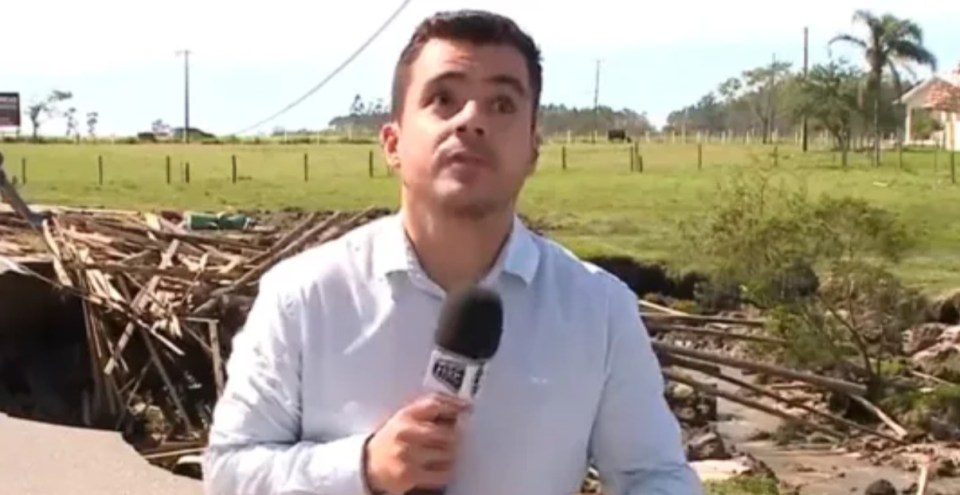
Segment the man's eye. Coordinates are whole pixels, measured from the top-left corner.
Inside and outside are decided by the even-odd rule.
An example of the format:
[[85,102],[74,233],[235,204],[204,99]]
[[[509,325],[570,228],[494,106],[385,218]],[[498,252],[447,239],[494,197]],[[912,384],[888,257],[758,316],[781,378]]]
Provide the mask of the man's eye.
[[448,92],[444,91],[441,91],[433,94],[430,100],[432,104],[439,105],[447,105],[451,103],[451,98]]
[[494,110],[498,113],[512,113],[515,111],[516,107],[512,99],[508,97],[504,96],[495,99],[493,104]]

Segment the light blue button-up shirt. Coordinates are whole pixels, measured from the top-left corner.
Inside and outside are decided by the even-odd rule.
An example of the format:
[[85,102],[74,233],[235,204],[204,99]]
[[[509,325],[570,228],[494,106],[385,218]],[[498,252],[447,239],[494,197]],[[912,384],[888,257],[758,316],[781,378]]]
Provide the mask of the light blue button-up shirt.
[[[336,239],[276,264],[261,280],[259,293],[242,331],[237,334],[228,364],[228,380],[215,412],[204,467],[208,495],[366,495],[360,469],[364,439],[387,417],[420,394],[444,292],[426,276],[413,256],[398,214],[372,221]],[[504,330],[498,351],[489,364],[472,412],[461,420],[462,438],[448,495],[564,495],[577,493],[589,460],[599,469],[606,494],[653,495],[700,495],[702,486],[684,456],[679,425],[665,402],[662,374],[639,315],[636,297],[618,278],[577,258],[557,243],[532,233],[517,219],[506,247],[482,285],[498,289],[504,304]]]

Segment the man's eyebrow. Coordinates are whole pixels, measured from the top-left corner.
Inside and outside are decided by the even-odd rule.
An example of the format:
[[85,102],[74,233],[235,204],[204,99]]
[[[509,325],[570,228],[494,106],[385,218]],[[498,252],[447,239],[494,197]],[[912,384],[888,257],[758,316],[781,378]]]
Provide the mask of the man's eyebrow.
[[465,80],[467,75],[463,72],[454,70],[450,70],[442,73],[428,80],[426,84],[429,86],[436,85],[446,81],[457,80]]
[[512,88],[521,96],[526,96],[528,92],[525,85],[517,78],[511,75],[501,74],[488,78],[488,81],[498,84],[505,85]]
[[[522,96],[526,96],[528,93],[526,86],[517,78],[511,75],[505,74],[499,74],[487,78],[486,81],[496,84],[508,86]],[[447,81],[461,81],[467,79],[466,75],[463,71],[451,70],[442,73],[430,79],[426,84],[432,86]]]

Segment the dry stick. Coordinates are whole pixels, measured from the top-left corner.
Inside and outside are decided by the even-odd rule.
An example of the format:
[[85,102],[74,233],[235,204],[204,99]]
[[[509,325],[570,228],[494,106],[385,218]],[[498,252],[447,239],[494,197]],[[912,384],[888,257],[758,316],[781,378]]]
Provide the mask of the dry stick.
[[204,453],[206,449],[205,447],[193,447],[179,450],[146,454],[142,455],[144,459],[149,461],[175,457],[180,457],[188,455],[196,455]]
[[124,274],[120,274],[112,279],[116,281],[117,288],[120,292],[122,296],[124,301],[128,301],[132,300],[132,291],[130,290],[129,277]]
[[185,423],[190,431],[195,430],[185,408],[177,394],[177,391],[153,344],[148,331],[140,326],[136,326],[146,346],[155,366],[159,372],[163,381],[167,388],[171,398],[182,415]]
[[115,424],[114,430],[119,430],[129,411],[132,404],[131,403],[139,389],[139,388],[147,374],[153,363],[151,362],[146,362],[143,366],[138,377],[137,377],[129,391],[122,389],[118,392],[123,397],[124,406],[121,410],[119,415]]
[[72,223],[75,225],[79,225],[88,232],[97,232],[115,239],[116,242],[126,242],[133,245],[143,246],[152,244],[157,245],[164,245],[159,241],[153,241],[140,233],[130,232],[120,225],[105,221],[105,219],[83,219]]
[[818,431],[832,437],[839,439],[843,439],[843,435],[833,430],[817,424],[789,414],[778,409],[767,406],[761,403],[740,397],[734,394],[728,393],[703,384],[668,370],[663,370],[664,375],[667,379],[687,385],[699,391],[712,396],[729,400],[736,403],[774,415],[791,422],[808,427],[813,430]]
[[44,220],[42,223],[42,231],[45,244],[53,256],[53,265],[59,281],[63,285],[69,287],[75,286],[63,266],[63,261],[61,252],[58,246],[54,240],[52,234],[50,227],[50,220]]
[[110,273],[137,273],[161,277],[189,279],[198,278],[211,281],[224,280],[229,280],[229,276],[227,275],[212,271],[208,272],[181,267],[170,267],[164,268],[160,267],[140,266],[131,265],[120,263],[79,263],[76,268],[99,271]]
[[810,407],[798,400],[787,398],[746,381],[721,373],[715,366],[675,356],[669,356],[667,362],[678,367],[694,370],[715,378],[720,379],[782,403],[795,407],[842,425],[851,428],[901,444],[905,444],[902,440],[872,429],[841,417]]
[[[132,308],[136,311],[141,311],[148,305],[148,296],[154,292],[160,280],[160,276],[154,275],[143,289],[134,298],[131,304]],[[132,336],[135,326],[133,322],[128,322],[117,344],[117,355],[121,354]],[[171,262],[174,255],[179,247],[179,241],[174,240],[167,248],[163,255],[159,265],[161,269],[166,268]],[[116,365],[116,361],[112,358],[108,362],[103,372],[107,375],[112,374],[113,370]]]
[[141,369],[137,377],[132,379],[119,390],[119,394],[127,396],[126,404],[129,408],[129,403],[133,396],[139,388],[142,381],[152,365],[152,362],[147,362]]
[[932,382],[942,385],[955,386],[960,384],[939,378],[935,376],[924,373],[914,370],[910,370],[909,373],[914,376],[918,378],[925,379]]
[[920,468],[920,472],[918,478],[916,495],[925,495],[928,486],[929,468],[929,463],[924,463]]
[[375,210],[375,207],[369,207],[338,225],[334,222],[342,217],[342,212],[336,212],[332,214],[322,222],[309,230],[299,238],[251,269],[227,287],[213,292],[208,298],[194,310],[194,314],[201,314],[212,309],[218,297],[229,294],[260,276],[271,266],[279,260],[299,249],[310,242],[317,235],[323,233],[317,241],[319,244],[334,236],[331,232],[339,234],[342,229],[349,228]]
[[163,322],[159,320],[154,322],[149,331],[150,335],[154,337],[161,343],[175,354],[181,357],[185,356],[184,352],[166,338],[161,335],[157,332],[157,327],[161,326]]
[[[95,310],[88,302],[84,301],[81,306],[83,307],[89,353],[94,377],[94,400],[100,412],[100,406],[105,404],[110,415],[117,414],[119,394],[116,393],[117,385],[110,377],[102,377],[97,373],[104,359],[103,346],[101,339],[106,337],[101,320],[97,318]],[[50,243],[51,249],[59,255],[68,254],[70,260],[78,261],[79,255],[75,246],[69,243],[62,233],[64,229],[54,217],[49,222],[56,228],[61,245],[57,243],[47,222],[43,222],[45,235]],[[104,297],[102,293],[94,294],[90,287],[89,280],[81,274],[77,274],[75,282],[78,290],[86,294],[92,294],[98,297]],[[69,275],[64,274],[66,279],[73,282]],[[109,304],[110,300],[109,296],[105,298],[105,302]],[[108,388],[108,384],[113,386]]]
[[868,401],[863,397],[857,394],[848,393],[848,395],[857,402],[869,410],[894,431],[894,432],[900,439],[904,438],[908,435],[908,431],[903,427],[897,423],[879,408]]
[[320,216],[320,212],[311,212],[306,219],[292,229],[287,232],[277,241],[271,247],[271,248],[262,254],[250,260],[249,264],[255,266],[272,257],[283,249],[291,242],[310,227]]
[[[92,307],[88,313],[89,317],[88,323],[90,326],[89,336],[91,336],[93,345],[96,350],[96,356],[93,357],[96,361],[96,368],[98,371],[103,364],[106,357],[103,352],[104,341],[109,342],[105,327],[99,311]],[[121,398],[115,378],[110,376],[101,378],[106,396],[108,411],[111,416],[116,414],[120,406]],[[90,287],[84,280],[80,279],[79,284],[81,289],[89,291]],[[115,355],[109,343],[105,346],[108,348],[111,358]]]
[[221,266],[218,270],[219,273],[223,275],[228,275],[235,270],[241,266],[246,261],[240,256],[233,256],[231,260],[226,264]]
[[169,232],[156,230],[138,226],[130,226],[130,230],[145,232],[149,231],[155,234],[159,237],[184,241],[192,241],[199,244],[204,244],[219,247],[230,247],[238,249],[247,249],[251,247],[249,243],[222,237],[205,236],[196,234]]
[[647,328],[660,332],[679,332],[710,336],[727,339],[736,340],[741,340],[780,345],[785,345],[786,341],[777,338],[736,333],[719,330],[679,325],[668,325],[657,323],[650,323]]
[[866,386],[846,381],[793,370],[777,366],[751,362],[706,352],[689,349],[655,341],[651,343],[655,350],[659,352],[689,357],[715,364],[719,364],[756,372],[778,376],[814,384],[834,391],[859,395],[866,393]]
[[[213,352],[208,341],[202,337],[198,336],[192,325],[185,325],[185,334],[194,340],[209,357],[213,360]],[[216,320],[205,318],[188,317],[184,319],[189,323],[202,323],[207,324],[207,322]]]
[[323,221],[309,230],[295,241],[289,244],[270,256],[264,259],[237,279],[227,287],[213,292],[208,299],[198,306],[195,313],[200,313],[204,312],[212,307],[217,297],[228,294],[236,289],[260,276],[264,272],[277,260],[282,258],[286,255],[293,252],[309,242],[315,236],[332,225],[343,215],[339,212],[335,212]]
[[[126,301],[108,281],[102,272],[94,270],[85,270],[82,274],[86,276],[86,282],[81,285],[97,296],[102,298],[107,301],[116,301],[126,303]],[[128,371],[128,366],[120,357],[113,343],[103,328],[102,322],[95,326],[100,327],[98,332],[97,347],[101,345],[98,341],[103,340],[110,355],[109,360],[119,360],[121,367],[124,372]],[[90,256],[88,251],[84,250],[78,253],[77,257],[81,262],[85,262],[89,260]],[[75,251],[74,247],[70,245],[70,249]],[[98,369],[101,367],[98,361]]]
[[319,224],[312,228],[295,241],[291,243],[264,259],[243,275],[232,284],[232,288],[237,288],[257,278],[278,260],[304,246],[313,238],[329,228],[336,225],[336,221],[342,217],[342,212],[335,212]]
[[[93,308],[86,300],[81,304],[87,337],[86,341],[90,358],[90,363],[92,370],[92,376],[94,384],[94,389],[92,402],[96,405],[97,412],[101,412],[100,408],[103,404],[105,392],[105,381],[106,377],[99,374],[100,362],[97,357],[96,338],[96,332],[94,328],[94,319],[92,314]],[[111,408],[109,399],[107,405],[109,411]]]
[[690,316],[690,314],[664,306],[641,299],[640,298],[639,303],[640,306],[662,312],[668,314],[676,316]]
[[224,385],[224,381],[222,365],[222,359],[220,351],[220,343],[219,338],[218,325],[216,320],[208,320],[208,327],[210,342],[212,353],[212,364],[217,394],[218,398],[222,393]]
[[676,320],[697,323],[716,323],[738,325],[754,327],[761,327],[765,325],[766,320],[760,319],[748,319],[717,317],[698,315],[676,315],[660,313],[641,313],[642,320],[663,320],[672,321]]

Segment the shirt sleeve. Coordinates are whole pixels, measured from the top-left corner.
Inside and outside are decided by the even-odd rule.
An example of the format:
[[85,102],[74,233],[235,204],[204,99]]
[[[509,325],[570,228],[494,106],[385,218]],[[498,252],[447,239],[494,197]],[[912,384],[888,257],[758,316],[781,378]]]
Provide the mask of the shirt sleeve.
[[649,335],[640,317],[636,296],[624,285],[616,280],[610,284],[608,293],[609,315],[606,380],[590,441],[590,453],[599,474],[604,493],[628,495],[702,495],[702,486],[697,475],[686,460],[679,423],[669,407],[664,396],[664,383],[658,360],[652,349]]
[[362,473],[362,460],[366,435],[356,435],[324,443],[300,441],[301,414],[300,391],[301,330],[296,304],[285,301],[280,287],[283,282],[275,269],[262,277],[259,293],[249,313],[243,329],[233,338],[233,349],[227,365],[228,379],[216,406],[204,460],[205,495],[307,495],[369,495]]

